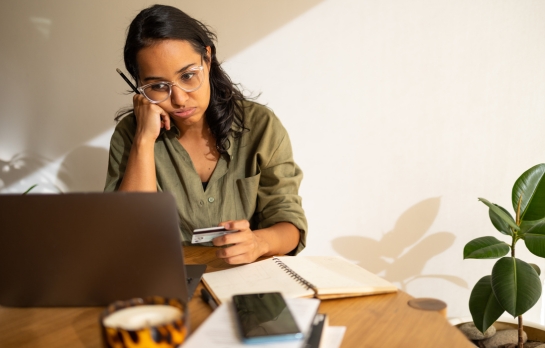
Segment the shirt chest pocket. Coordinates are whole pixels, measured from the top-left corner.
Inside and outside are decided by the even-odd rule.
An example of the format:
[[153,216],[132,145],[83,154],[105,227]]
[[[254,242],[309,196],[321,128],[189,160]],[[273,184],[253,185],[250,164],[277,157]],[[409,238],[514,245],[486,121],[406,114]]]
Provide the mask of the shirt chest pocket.
[[[242,217],[239,218],[250,220],[255,213],[257,202],[257,197],[261,172],[253,176],[241,179],[236,179],[236,185],[238,192],[240,205],[242,212]],[[237,211],[238,215],[241,213]]]

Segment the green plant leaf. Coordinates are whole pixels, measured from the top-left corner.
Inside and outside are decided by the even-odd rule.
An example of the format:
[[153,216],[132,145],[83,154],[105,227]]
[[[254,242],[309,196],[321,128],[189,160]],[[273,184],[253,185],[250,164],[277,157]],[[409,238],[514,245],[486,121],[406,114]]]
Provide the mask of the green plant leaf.
[[494,295],[491,284],[491,276],[487,275],[479,280],[474,287],[471,293],[469,301],[469,308],[475,325],[483,334],[504,312],[504,310]]
[[26,195],[27,194],[39,184],[35,184],[33,185],[26,190],[22,195]]
[[538,266],[535,264],[529,263],[530,267],[531,265],[539,276],[541,274],[541,270],[540,270],[539,266]]
[[490,210],[493,210],[495,214],[505,222],[511,227],[517,231],[520,229],[516,224],[514,220],[509,213],[506,213],[504,209],[495,204],[494,204],[483,198],[478,198],[478,200],[482,202],[490,208]]
[[531,252],[535,255],[542,257],[545,257],[545,221],[541,221],[534,225],[527,230],[523,237],[527,248]]
[[[492,223],[497,230],[501,233],[507,235],[512,235],[512,232],[509,224],[502,219],[493,209],[489,209],[489,215]],[[506,214],[510,217],[510,219],[514,221],[514,220],[511,215],[507,210],[500,206],[495,204],[495,206],[501,209]]]
[[523,314],[535,305],[541,294],[541,282],[537,273],[528,263],[513,257],[504,257],[497,261],[493,267],[491,282],[493,291],[499,303],[507,312],[515,317]]
[[545,219],[540,219],[542,220],[526,221],[521,221],[519,234],[524,238],[524,234],[530,229],[536,225],[540,223],[545,222]]
[[541,219],[545,217],[545,164],[539,164],[525,171],[516,181],[512,190],[512,201],[515,211],[517,210],[518,202],[521,195],[522,195],[520,215],[521,220],[527,220],[529,221]]
[[497,239],[494,237],[489,236],[485,237],[480,237],[468,242],[464,248],[464,259],[472,258],[479,259],[490,259],[497,258],[501,257],[505,255],[510,251],[510,247],[508,244]]

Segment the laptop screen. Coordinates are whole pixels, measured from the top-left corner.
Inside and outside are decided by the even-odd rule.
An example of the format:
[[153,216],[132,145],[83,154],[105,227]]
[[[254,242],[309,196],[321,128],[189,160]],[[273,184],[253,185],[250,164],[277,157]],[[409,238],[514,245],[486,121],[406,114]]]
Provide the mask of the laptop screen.
[[117,300],[156,295],[178,298],[187,302],[188,294],[175,200],[169,193],[71,193],[54,195],[0,195],[0,305],[9,306],[103,306]]

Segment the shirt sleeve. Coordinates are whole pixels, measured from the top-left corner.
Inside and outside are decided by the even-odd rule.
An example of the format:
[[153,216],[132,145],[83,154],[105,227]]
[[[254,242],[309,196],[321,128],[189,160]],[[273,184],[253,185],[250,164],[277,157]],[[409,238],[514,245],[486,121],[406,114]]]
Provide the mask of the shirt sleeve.
[[300,230],[300,240],[298,245],[289,255],[295,255],[304,249],[306,244],[307,222],[304,211],[302,207],[302,200],[298,193],[299,188],[303,175],[302,171],[298,165],[294,162],[291,144],[288,134],[281,125],[279,129],[275,129],[275,132],[283,131],[283,135],[278,145],[273,151],[266,163],[262,163],[260,167],[260,179],[259,183],[257,211],[259,217],[258,228],[266,228],[280,222],[290,222]]
[[133,140],[136,125],[134,116],[130,115],[123,118],[117,125],[112,136],[110,143],[108,169],[104,191],[107,192],[117,191],[123,178],[130,152]]

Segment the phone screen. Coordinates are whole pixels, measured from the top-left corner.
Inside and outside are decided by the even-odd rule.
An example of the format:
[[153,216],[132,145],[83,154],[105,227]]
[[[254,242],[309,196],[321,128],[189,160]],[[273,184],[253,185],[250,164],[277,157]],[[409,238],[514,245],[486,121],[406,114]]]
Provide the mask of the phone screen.
[[236,295],[233,296],[233,302],[235,307],[236,315],[241,331],[242,337],[245,342],[254,343],[284,340],[290,340],[303,338],[303,335],[297,325],[282,295],[277,291],[272,293],[267,293]]

